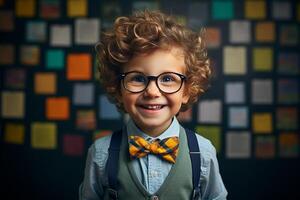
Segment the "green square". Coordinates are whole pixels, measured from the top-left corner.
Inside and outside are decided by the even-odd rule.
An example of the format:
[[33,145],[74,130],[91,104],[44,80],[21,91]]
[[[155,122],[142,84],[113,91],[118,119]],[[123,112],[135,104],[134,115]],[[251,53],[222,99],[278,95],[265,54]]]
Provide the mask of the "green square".
[[220,153],[221,149],[221,127],[219,126],[211,126],[203,125],[199,125],[195,127],[195,130],[198,134],[211,141],[211,142],[216,149],[217,153]]
[[231,0],[214,0],[212,6],[212,18],[215,19],[232,19],[233,17],[233,4]]
[[48,50],[46,56],[46,68],[51,69],[63,69],[64,65],[64,51],[62,50]]

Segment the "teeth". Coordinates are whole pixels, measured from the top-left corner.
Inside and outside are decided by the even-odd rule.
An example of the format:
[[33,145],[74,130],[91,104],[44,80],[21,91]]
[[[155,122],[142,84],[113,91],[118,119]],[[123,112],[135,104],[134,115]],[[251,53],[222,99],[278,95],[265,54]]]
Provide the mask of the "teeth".
[[155,110],[161,109],[163,107],[160,105],[144,105],[143,107],[148,109]]

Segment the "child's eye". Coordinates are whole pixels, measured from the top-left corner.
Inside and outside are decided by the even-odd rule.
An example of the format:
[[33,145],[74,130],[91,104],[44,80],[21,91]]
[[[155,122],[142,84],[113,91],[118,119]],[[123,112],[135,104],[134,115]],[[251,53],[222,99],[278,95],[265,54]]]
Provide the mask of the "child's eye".
[[142,82],[142,83],[146,82],[146,77],[142,75],[136,75],[132,77],[130,81],[133,82]]
[[160,78],[160,82],[170,82],[175,81],[174,77],[171,75],[164,75]]

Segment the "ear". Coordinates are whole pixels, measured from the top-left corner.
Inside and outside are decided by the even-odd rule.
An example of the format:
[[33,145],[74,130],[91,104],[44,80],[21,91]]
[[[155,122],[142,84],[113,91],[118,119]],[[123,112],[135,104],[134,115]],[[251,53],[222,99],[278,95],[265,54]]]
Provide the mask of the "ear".
[[119,105],[122,101],[122,93],[120,92],[118,92],[115,97],[116,100]]
[[186,104],[189,100],[190,96],[188,92],[189,91],[185,89],[182,97],[182,104]]

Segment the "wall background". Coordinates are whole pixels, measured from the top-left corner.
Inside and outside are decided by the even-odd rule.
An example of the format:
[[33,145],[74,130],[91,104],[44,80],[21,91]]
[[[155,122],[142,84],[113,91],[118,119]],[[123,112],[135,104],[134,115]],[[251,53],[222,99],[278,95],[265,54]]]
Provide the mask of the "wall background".
[[109,28],[115,16],[130,13],[134,10],[145,9],[158,9],[176,16],[179,21],[186,24],[195,30],[206,27],[208,54],[212,59],[215,73],[211,88],[191,110],[180,117],[184,126],[197,130],[210,139],[217,149],[221,173],[229,194],[228,199],[236,200],[257,199],[299,199],[298,182],[300,177],[299,150],[299,40],[300,4],[296,1],[238,0],[166,1],[114,1],[70,0],[66,1],[52,0],[18,0],[12,1],[0,0],[0,41],[1,133],[1,163],[0,168],[1,194],[7,194],[10,199],[77,199],[79,185],[82,180],[87,150],[95,138],[100,137],[121,126],[123,118],[107,100],[96,79],[94,44],[99,40],[99,31]]

